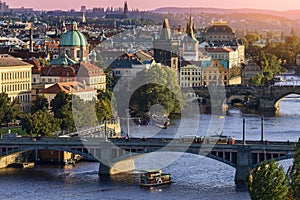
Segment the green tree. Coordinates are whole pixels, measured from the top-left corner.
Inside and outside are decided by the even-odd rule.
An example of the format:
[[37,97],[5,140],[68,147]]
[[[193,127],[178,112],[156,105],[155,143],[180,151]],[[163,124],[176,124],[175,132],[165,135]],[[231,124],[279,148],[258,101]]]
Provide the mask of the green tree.
[[288,180],[285,174],[283,167],[278,165],[275,160],[271,160],[268,164],[267,160],[263,162],[253,170],[250,173],[247,180],[247,185],[251,199],[254,200],[282,200],[286,199],[288,192]]
[[293,162],[293,165],[289,168],[288,172],[289,180],[289,187],[291,199],[295,199],[296,200],[300,199],[300,139],[299,139],[295,149],[295,154]]
[[263,70],[263,78],[265,81],[269,81],[279,74],[285,71],[285,69],[281,67],[281,60],[276,57],[276,56],[272,54],[268,54],[263,52],[261,52],[260,59]]
[[63,132],[65,131],[69,133],[72,132],[76,131],[75,124],[73,118],[73,116],[71,104],[67,104],[62,107],[62,108],[58,110],[59,114],[58,115],[59,117],[57,118],[61,119],[61,122],[60,127]]
[[168,115],[172,113],[180,113],[181,108],[183,101],[183,99],[175,72],[168,67],[164,66],[155,65],[148,69],[144,70],[138,73],[136,77],[132,82],[132,86],[137,85],[144,83],[144,85],[137,89],[132,96],[130,100],[130,107],[136,115],[143,116],[150,111],[150,107],[157,104],[163,106],[166,113],[159,113]]
[[71,104],[72,100],[72,96],[71,95],[64,92],[58,92],[56,96],[52,100],[50,103],[51,109],[54,114],[54,117],[58,118],[62,118],[63,117],[59,115],[61,114],[60,109],[64,106],[68,104]]
[[10,99],[6,93],[1,93],[0,96],[0,125],[6,121],[8,121],[4,118],[6,118],[7,112],[9,112],[10,106]]
[[42,110],[40,110],[33,114],[27,114],[22,120],[22,129],[26,131],[27,133],[31,135],[50,136],[55,132],[60,130],[60,123],[61,123],[59,119],[54,118],[54,116],[46,111]]
[[62,132],[66,131],[68,132],[72,132],[76,130],[74,121],[73,119],[74,115],[72,107],[72,95],[68,94],[64,92],[59,92],[50,103],[52,112],[53,112],[55,118],[60,119],[61,124],[60,125]]
[[100,123],[105,119],[103,118],[109,119],[107,120],[111,119],[112,113],[112,100],[113,102],[112,96],[112,92],[108,91],[98,90],[97,95],[96,105],[97,118]]
[[14,99],[11,103],[10,99],[6,93],[1,93],[0,96],[0,127],[2,123],[6,124],[8,127],[8,123],[20,118],[22,115],[22,113],[20,109],[20,103],[19,105],[18,99]]
[[251,45],[256,41],[260,39],[260,36],[256,34],[252,33],[248,33],[248,34],[244,36],[244,37],[249,45]]
[[263,76],[259,74],[254,75],[256,76],[250,77],[249,82],[248,80],[249,85],[254,85],[258,86],[262,84],[263,80],[262,82],[263,78]]
[[40,96],[38,95],[34,101],[31,103],[33,103],[31,107],[31,113],[34,113],[38,111],[39,110],[47,110],[49,106],[49,103],[46,97],[44,96]]
[[76,97],[73,97],[72,107],[73,117],[76,127],[77,128],[81,128],[92,127],[96,125],[97,123],[97,116],[96,112],[95,103],[94,101],[84,101],[81,99],[75,96]]

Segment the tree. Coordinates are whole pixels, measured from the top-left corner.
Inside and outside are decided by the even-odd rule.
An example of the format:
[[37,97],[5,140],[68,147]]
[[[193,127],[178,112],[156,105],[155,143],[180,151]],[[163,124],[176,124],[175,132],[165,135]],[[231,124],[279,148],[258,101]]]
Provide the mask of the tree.
[[98,122],[100,122],[101,123],[105,118],[109,120],[112,116],[112,101],[113,101],[112,97],[112,93],[109,91],[98,90],[96,104],[96,110]]
[[300,199],[300,139],[299,139],[295,149],[295,154],[293,162],[293,164],[289,169],[288,171],[289,181],[290,179],[289,184],[290,195],[292,199]]
[[0,96],[0,127],[2,123],[6,121],[5,119],[7,112],[9,112],[10,103],[10,99],[6,93],[1,93]]
[[256,34],[248,33],[248,34],[244,36],[244,37],[249,45],[251,45],[256,41],[260,39],[260,36]]
[[132,86],[137,85],[144,84],[135,91],[130,100],[130,107],[136,115],[143,116],[150,111],[150,107],[156,104],[160,105],[164,107],[165,113],[157,113],[160,114],[164,114],[168,115],[172,113],[180,113],[183,99],[175,72],[168,67],[164,66],[155,65],[148,69],[144,70],[138,73],[136,77],[132,82]]
[[42,110],[40,110],[33,114],[27,114],[22,120],[22,129],[25,130],[28,134],[32,135],[49,136],[53,133],[60,130],[60,126],[59,128],[60,123],[61,123],[59,119],[54,118],[54,116],[46,111]]
[[19,105],[18,99],[14,99],[11,103],[10,99],[6,93],[1,93],[0,96],[0,127],[2,123],[6,124],[8,127],[8,123],[20,118],[22,115],[22,113],[20,109],[20,103]]
[[38,111],[39,110],[47,110],[49,106],[49,103],[46,97],[44,96],[39,96],[39,95],[35,98],[37,99],[32,102],[34,104],[31,107],[31,113],[34,113]]
[[59,92],[51,102],[51,108],[55,118],[60,119],[61,124],[60,125],[61,130],[64,131],[71,132],[76,130],[73,118],[72,103],[72,95],[68,94],[64,92]]
[[269,163],[266,161],[263,162],[253,170],[250,173],[247,180],[247,185],[251,199],[254,200],[282,200],[286,199],[288,192],[288,180],[285,174],[283,167],[278,165],[273,158]]
[[62,131],[72,132],[76,131],[75,124],[73,118],[73,116],[71,104],[67,104],[62,107],[62,108],[58,110],[59,114],[58,115],[61,120],[61,122],[60,127]]
[[263,81],[261,80],[263,80],[263,76],[259,74],[255,74],[257,75],[250,77],[249,82],[248,80],[249,85],[257,85],[255,86],[261,85]]
[[96,112],[95,103],[94,101],[84,101],[81,99],[75,96],[76,97],[73,97],[72,108],[73,118],[77,129],[78,128],[94,127],[97,123],[97,116]]
[[60,115],[60,114],[59,110],[63,108],[62,107],[68,104],[71,104],[72,98],[72,96],[66,93],[61,91],[62,92],[58,92],[54,99],[52,100],[50,104],[52,112],[54,113],[54,117],[59,118],[63,117],[58,115]]
[[279,74],[285,71],[285,69],[281,67],[281,60],[276,57],[276,56],[272,54],[268,54],[263,52],[261,52],[260,59],[263,70],[264,77],[263,75],[264,80],[269,81]]

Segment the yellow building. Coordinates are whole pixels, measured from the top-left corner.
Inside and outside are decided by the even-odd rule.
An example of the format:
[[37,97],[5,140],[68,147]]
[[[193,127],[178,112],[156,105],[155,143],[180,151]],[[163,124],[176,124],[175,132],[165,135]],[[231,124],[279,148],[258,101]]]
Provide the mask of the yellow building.
[[7,54],[0,54],[0,92],[7,93],[12,102],[14,99],[18,99],[22,110],[26,113],[30,111],[31,99],[31,77],[32,75],[31,70],[33,66],[29,64],[11,56]]
[[229,83],[229,74],[228,61],[226,60],[213,60],[210,62],[205,63],[203,62],[201,66],[202,70],[202,84],[203,86],[212,85],[228,85]]

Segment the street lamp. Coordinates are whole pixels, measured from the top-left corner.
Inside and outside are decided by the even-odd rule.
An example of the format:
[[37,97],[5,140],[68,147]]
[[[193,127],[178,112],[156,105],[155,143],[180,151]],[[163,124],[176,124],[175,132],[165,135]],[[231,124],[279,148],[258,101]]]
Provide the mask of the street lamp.
[[130,113],[130,109],[126,109],[125,112],[126,112],[127,120],[127,135],[129,138],[130,134],[130,129],[129,125]]

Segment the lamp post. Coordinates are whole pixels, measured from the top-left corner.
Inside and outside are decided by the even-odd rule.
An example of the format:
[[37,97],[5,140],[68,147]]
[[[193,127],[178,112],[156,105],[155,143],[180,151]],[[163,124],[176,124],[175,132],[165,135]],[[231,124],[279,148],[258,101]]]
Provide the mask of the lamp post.
[[130,109],[126,109],[125,112],[126,112],[127,120],[127,135],[129,138],[130,134],[130,125],[129,127],[130,123],[129,125],[130,113]]
[[108,140],[107,134],[107,130],[106,117],[104,119],[104,130],[105,138],[105,142],[109,141]]

